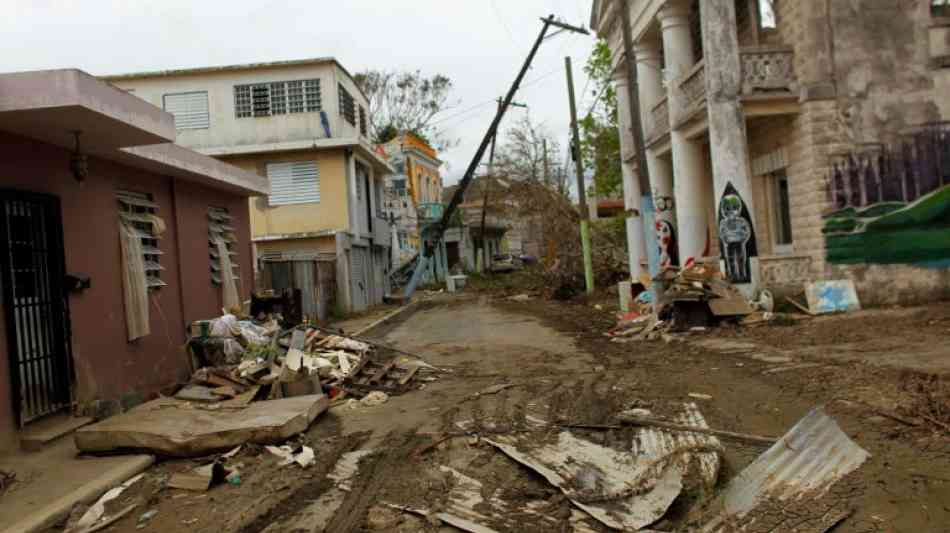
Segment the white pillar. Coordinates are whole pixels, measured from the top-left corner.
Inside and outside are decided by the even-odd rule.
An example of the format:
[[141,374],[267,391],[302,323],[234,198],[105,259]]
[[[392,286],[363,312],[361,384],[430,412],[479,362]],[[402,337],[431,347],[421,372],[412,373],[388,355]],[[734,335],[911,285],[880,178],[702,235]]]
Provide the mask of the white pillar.
[[700,2],[705,59],[707,104],[718,231],[723,264],[727,277],[748,295],[755,289],[754,281],[757,277],[757,250],[754,226],[754,210],[745,119],[740,100],[741,76],[735,6],[733,0],[708,0]]
[[[678,251],[675,241],[676,229],[676,221],[673,206],[673,168],[669,162],[647,149],[646,153],[647,167],[649,172],[651,191],[656,209],[654,221],[660,255],[660,268],[678,263],[676,255]],[[664,94],[663,90],[658,47],[639,43],[635,48],[641,115],[641,119],[644,125],[645,133],[653,130],[654,126],[651,110]]]
[[[691,141],[680,131],[671,128],[671,145],[673,168],[675,178],[674,195],[675,215],[678,233],[676,237],[680,264],[685,264],[691,259],[701,258],[707,250],[708,230],[705,210],[711,191],[703,172],[703,148],[698,142]],[[686,113],[686,97],[678,89],[676,81],[689,72],[696,62],[692,32],[689,26],[689,5],[683,2],[669,2],[661,10],[658,17],[661,23],[664,47],[666,77],[670,82],[667,87],[670,115],[674,121]]]
[[[646,259],[643,226],[643,218],[641,212],[641,200],[642,194],[639,179],[634,167],[636,149],[630,122],[630,104],[628,96],[628,83],[625,75],[619,74],[614,79],[617,98],[618,114],[618,124],[620,143],[624,202],[626,214],[626,232],[629,268],[632,280],[638,280],[641,272],[641,264]],[[625,68],[622,64],[618,70],[625,73]]]

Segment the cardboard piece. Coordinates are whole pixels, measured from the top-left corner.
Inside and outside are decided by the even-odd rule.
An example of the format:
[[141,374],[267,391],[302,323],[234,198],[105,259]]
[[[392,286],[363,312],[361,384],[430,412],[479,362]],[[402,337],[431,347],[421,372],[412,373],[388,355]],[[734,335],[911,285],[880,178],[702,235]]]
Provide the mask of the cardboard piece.
[[187,457],[202,456],[231,449],[247,442],[262,444],[279,443],[306,430],[319,414],[327,409],[329,402],[325,395],[320,394],[269,401],[254,402],[243,408],[207,410],[187,408],[184,402],[168,398],[160,398],[139,406],[131,410],[78,430],[74,435],[77,448],[82,452],[99,453],[129,450],[144,450],[164,456]]

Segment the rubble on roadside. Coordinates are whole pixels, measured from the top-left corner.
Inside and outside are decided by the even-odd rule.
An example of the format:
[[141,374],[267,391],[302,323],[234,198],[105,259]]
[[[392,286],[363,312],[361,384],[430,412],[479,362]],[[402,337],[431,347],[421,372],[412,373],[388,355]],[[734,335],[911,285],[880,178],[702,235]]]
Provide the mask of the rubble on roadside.
[[226,314],[213,320],[193,322],[187,348],[195,369],[189,381],[169,396],[159,398],[85,428],[75,434],[76,445],[83,452],[110,453],[142,449],[161,455],[181,457],[198,456],[225,450],[249,442],[260,444],[277,444],[305,430],[330,404],[330,400],[354,395],[365,406],[383,404],[389,395],[402,393],[411,388],[417,372],[431,370],[432,366],[402,358],[377,361],[377,347],[373,343],[337,333],[305,322],[288,328],[279,314],[261,314],[254,320],[239,319],[235,314]]
[[691,263],[683,268],[667,267],[652,279],[647,276],[641,281],[645,289],[638,295],[633,304],[635,309],[618,317],[618,324],[606,334],[615,342],[630,342],[638,340],[675,340],[674,333],[703,332],[726,321],[750,325],[754,323],[766,322],[772,319],[774,302],[770,293],[763,291],[758,300],[751,302],[737,289],[713,266],[708,264]]

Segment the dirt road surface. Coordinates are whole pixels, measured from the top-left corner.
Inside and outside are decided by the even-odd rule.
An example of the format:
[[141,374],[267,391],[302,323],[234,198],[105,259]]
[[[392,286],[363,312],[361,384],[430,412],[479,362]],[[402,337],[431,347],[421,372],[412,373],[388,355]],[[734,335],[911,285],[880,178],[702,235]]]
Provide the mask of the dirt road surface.
[[[499,531],[551,531],[551,524],[523,511],[529,507],[563,525],[579,519],[592,531],[607,531],[602,525],[581,514],[547,481],[460,428],[483,437],[526,430],[536,421],[606,425],[619,410],[640,403],[696,401],[711,428],[779,437],[820,403],[848,435],[872,456],[833,496],[853,511],[834,532],[950,532],[950,388],[947,376],[886,366],[896,361],[861,361],[861,353],[890,353],[898,345],[898,362],[911,356],[914,343],[925,343],[925,366],[950,358],[950,312],[945,305],[891,315],[800,322],[711,332],[680,342],[613,343],[603,335],[614,323],[609,303],[596,310],[592,303],[563,303],[534,299],[523,303],[481,294],[466,294],[420,305],[368,335],[418,355],[442,371],[420,375],[419,388],[374,407],[333,406],[301,439],[316,449],[317,463],[305,470],[295,465],[277,467],[275,458],[256,447],[246,446],[234,460],[241,463],[242,484],[217,486],[204,494],[165,488],[168,474],[197,465],[200,461],[168,461],[155,467],[115,505],[119,508],[138,502],[139,508],[107,531],[187,531],[195,533],[260,532],[457,531],[451,527],[387,505],[434,511],[444,509],[454,478],[445,467],[482,482],[481,494],[499,497],[510,511],[504,522],[484,524]],[[719,481],[720,487],[763,451],[763,447],[726,441]],[[327,478],[344,452],[367,450],[346,489],[330,499],[335,482]],[[684,531],[691,499],[683,495],[653,528],[660,531]],[[792,522],[779,521],[761,531],[793,531]],[[145,510],[159,511],[149,521],[137,522]]]

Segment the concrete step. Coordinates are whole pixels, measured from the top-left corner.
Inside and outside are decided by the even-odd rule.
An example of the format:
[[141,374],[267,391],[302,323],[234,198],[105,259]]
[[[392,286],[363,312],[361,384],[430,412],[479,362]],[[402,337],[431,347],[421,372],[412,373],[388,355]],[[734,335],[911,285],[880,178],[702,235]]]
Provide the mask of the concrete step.
[[26,451],[37,451],[41,449],[47,444],[72,433],[79,428],[94,422],[94,418],[84,417],[75,417],[68,415],[63,414],[50,416],[29,424],[22,430],[20,440],[22,449]]

